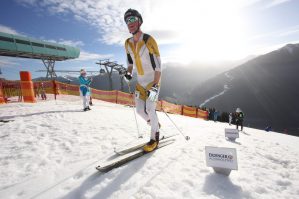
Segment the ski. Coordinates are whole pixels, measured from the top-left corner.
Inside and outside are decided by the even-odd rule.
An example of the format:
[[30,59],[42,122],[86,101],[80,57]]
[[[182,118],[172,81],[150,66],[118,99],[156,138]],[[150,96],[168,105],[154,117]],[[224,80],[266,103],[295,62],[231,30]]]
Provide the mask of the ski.
[[[141,149],[134,151],[123,156],[118,156],[120,157],[113,160],[107,162],[102,165],[97,166],[96,169],[101,172],[105,173],[115,168],[117,168],[131,161],[143,156],[144,155],[151,153],[152,152],[147,153],[145,152]],[[155,151],[161,148],[174,143],[175,141],[175,139],[168,139],[166,140],[162,140],[160,141],[158,146],[157,149],[153,150]]]
[[1,119],[0,122],[5,123],[12,122],[14,120],[5,120]]
[[[129,145],[127,144],[126,146],[116,149],[114,149],[114,152],[119,155],[123,155],[131,152],[141,148],[147,144],[148,142],[148,140],[144,140],[136,144],[132,143]],[[162,139],[161,137],[160,141],[168,139],[177,135],[178,134],[176,134],[172,135],[162,136]]]

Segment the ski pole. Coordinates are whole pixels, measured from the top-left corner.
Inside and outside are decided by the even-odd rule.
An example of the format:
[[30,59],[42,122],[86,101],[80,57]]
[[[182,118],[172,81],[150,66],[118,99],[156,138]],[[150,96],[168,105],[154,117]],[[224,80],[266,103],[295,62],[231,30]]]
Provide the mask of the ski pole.
[[188,141],[190,138],[189,136],[185,136],[183,132],[181,131],[170,117],[164,110],[162,107],[162,110],[166,115],[172,123],[181,134],[185,139],[186,140]]
[[[139,125],[138,124],[136,115],[134,105],[133,106],[133,110],[136,124],[138,136],[138,138],[143,138],[143,137],[140,133],[139,129]],[[131,93],[132,95],[131,91],[130,84],[129,80],[128,82],[126,81],[128,85],[130,95]],[[133,103],[133,99],[132,97],[132,101]]]
[[90,78],[90,85],[88,86],[89,88],[90,93],[89,100],[89,105],[92,106],[93,105],[92,100],[92,89],[91,91],[92,88],[90,86],[93,81],[92,75]]

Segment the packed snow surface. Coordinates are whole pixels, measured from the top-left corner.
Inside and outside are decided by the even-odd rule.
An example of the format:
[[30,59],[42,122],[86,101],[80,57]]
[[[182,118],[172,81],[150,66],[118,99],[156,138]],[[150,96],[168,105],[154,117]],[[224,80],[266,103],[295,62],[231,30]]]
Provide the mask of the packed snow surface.
[[[40,101],[34,104],[20,103],[11,103],[0,106],[0,119],[9,122],[0,122],[0,199],[7,199],[42,198],[46,199],[59,198],[67,199],[86,198],[95,199],[118,198],[125,199],[130,198],[139,199],[161,198],[165,199],[200,198],[267,198],[292,199],[299,198],[299,138],[272,132],[267,132],[245,127],[239,138],[234,142],[226,140],[224,136],[224,128],[235,128],[225,123],[220,123],[182,116],[168,114],[184,134],[191,137],[190,141],[185,140],[164,113],[158,112],[161,125],[161,135],[177,134],[175,143],[150,154],[144,156],[107,173],[99,173],[94,167],[115,157],[114,148],[138,139],[138,133],[135,122],[133,109],[129,107],[95,100],[91,111],[83,112],[81,98],[74,96],[58,96],[58,100]],[[206,166],[205,157],[205,146],[212,146],[236,148],[238,157],[238,170],[231,172],[230,177],[214,173],[213,169]],[[148,139],[150,130],[148,125],[138,117],[139,130]]]

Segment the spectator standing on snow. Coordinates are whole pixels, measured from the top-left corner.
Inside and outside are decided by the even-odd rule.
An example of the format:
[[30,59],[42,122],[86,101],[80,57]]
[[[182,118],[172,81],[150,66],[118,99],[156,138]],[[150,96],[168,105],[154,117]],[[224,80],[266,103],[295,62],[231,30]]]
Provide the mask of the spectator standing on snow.
[[271,132],[272,128],[271,126],[267,126],[265,129],[265,131],[269,132],[270,130]]
[[86,71],[83,69],[81,69],[80,72],[79,80],[80,84],[80,90],[79,88],[80,94],[81,98],[82,96],[83,104],[83,110],[86,111],[91,110],[89,106],[90,94],[90,89],[89,87],[91,83],[92,79],[87,78],[86,75]]
[[46,100],[47,98],[45,91],[44,84],[45,83],[41,82],[40,85],[41,96],[42,100]]
[[215,109],[214,116],[214,122],[216,122],[218,118],[219,112],[216,110]]
[[231,125],[232,121],[232,113],[230,113],[229,116],[229,125]]
[[240,130],[238,129],[240,125],[241,128],[241,131],[243,131],[243,126],[244,114],[240,108],[237,108],[236,113],[236,129]]

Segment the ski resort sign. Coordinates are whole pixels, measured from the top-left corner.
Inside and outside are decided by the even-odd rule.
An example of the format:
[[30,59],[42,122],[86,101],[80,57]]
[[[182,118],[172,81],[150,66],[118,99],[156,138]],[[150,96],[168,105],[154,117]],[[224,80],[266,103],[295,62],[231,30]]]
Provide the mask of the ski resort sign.
[[225,128],[225,137],[226,137],[230,140],[235,141],[236,138],[239,138],[239,133],[238,129]]
[[231,148],[217,147],[206,146],[205,149],[206,159],[206,163],[208,167],[212,167],[213,168],[215,172],[223,174],[228,176],[230,174],[231,170],[238,170],[237,155],[236,149],[235,148]]

